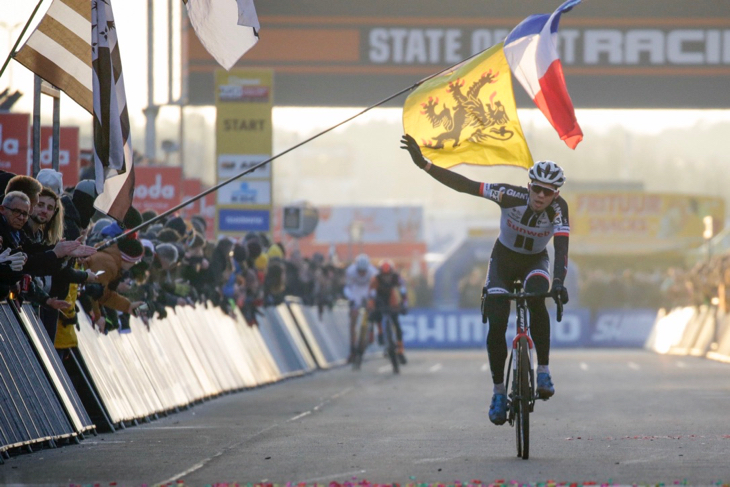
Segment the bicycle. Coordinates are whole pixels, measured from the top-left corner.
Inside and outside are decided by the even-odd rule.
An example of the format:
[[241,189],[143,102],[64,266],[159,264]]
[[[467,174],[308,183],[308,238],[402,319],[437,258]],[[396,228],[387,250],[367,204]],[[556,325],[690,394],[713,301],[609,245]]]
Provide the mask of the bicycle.
[[381,318],[382,329],[385,339],[385,348],[392,365],[394,374],[399,374],[399,359],[397,355],[396,342],[394,336],[394,324],[391,316],[390,309],[385,308],[382,312],[382,320]]
[[[529,326],[527,318],[527,298],[545,298],[552,297],[552,293],[528,293],[523,290],[521,279],[513,282],[513,292],[501,295],[515,301],[516,311],[516,335],[512,343],[509,359],[511,365],[508,369],[505,384],[509,392],[507,403],[508,421],[510,425],[515,427],[517,456],[527,460],[529,456],[529,417],[534,408],[536,400],[535,371],[533,364],[534,345],[529,333]],[[557,322],[562,321],[563,303],[557,300]],[[510,371],[514,374],[510,389]]]
[[361,306],[358,311],[356,323],[356,336],[357,338],[352,362],[353,370],[360,370],[365,351],[371,342],[371,329],[369,317],[369,314],[365,306]]

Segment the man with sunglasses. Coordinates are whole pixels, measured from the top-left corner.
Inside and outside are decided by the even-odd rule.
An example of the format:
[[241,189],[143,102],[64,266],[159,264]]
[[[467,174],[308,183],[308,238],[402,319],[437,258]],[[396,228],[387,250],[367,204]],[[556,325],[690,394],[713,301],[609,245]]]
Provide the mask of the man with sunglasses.
[[[414,163],[439,182],[457,191],[485,198],[498,204],[501,209],[500,232],[492,251],[484,292],[483,322],[489,322],[487,347],[494,388],[489,413],[490,421],[497,425],[506,423],[507,393],[504,382],[504,367],[508,355],[506,333],[510,310],[510,301],[500,296],[511,291],[511,285],[515,279],[522,279],[526,293],[546,293],[550,287],[549,259],[546,247],[552,238],[555,252],[551,292],[554,299],[567,303],[568,295],[564,282],[567,272],[569,231],[568,206],[565,200],[559,196],[559,190],[565,180],[562,168],[552,161],[537,161],[528,172],[530,182],[527,187],[498,183],[481,183],[434,165],[423,156],[417,142],[407,133],[402,139],[402,148],[408,150]],[[529,299],[530,328],[537,355],[537,395],[547,400],[555,391],[549,371],[550,321],[544,299]]]

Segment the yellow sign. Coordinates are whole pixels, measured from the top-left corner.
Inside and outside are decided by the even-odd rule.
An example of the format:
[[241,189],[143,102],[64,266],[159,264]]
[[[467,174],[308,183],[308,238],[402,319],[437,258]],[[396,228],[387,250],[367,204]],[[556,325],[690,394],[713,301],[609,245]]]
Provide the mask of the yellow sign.
[[454,69],[426,81],[407,98],[403,110],[404,131],[414,137],[421,147],[423,154],[439,166],[448,168],[461,163],[480,165],[510,165],[530,168],[533,162],[518,119],[511,78],[511,72],[500,43]]
[[271,232],[271,209],[273,205],[272,178],[270,163],[263,164],[271,157],[273,140],[272,118],[271,114],[273,102],[273,70],[233,69],[229,71],[221,70],[216,71],[215,95],[217,112],[216,129],[216,174],[219,183],[256,167],[257,169],[219,189],[217,193],[216,233],[237,234],[249,232]]
[[[602,192],[572,193],[560,193],[568,201],[571,235],[570,254],[647,254],[661,252],[689,250],[704,243],[703,233],[705,229],[704,218],[710,216],[719,226],[724,220],[725,204],[721,198],[678,194],[658,194],[638,192]],[[722,228],[712,228],[715,234]]]

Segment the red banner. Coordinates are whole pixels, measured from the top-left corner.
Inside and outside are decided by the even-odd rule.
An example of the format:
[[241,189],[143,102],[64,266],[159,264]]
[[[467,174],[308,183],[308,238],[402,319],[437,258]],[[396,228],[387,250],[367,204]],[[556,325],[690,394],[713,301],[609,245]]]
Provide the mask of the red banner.
[[181,187],[183,179],[182,168],[178,167],[158,166],[135,166],[135,186],[133,206],[141,212],[152,210],[160,214],[180,204],[182,193]]
[[[75,186],[79,180],[80,163],[79,158],[79,127],[65,126],[61,126],[59,130],[59,170],[63,175],[63,181],[64,187]],[[40,169],[52,168],[52,126],[41,126],[40,163]]]
[[20,113],[0,113],[0,170],[17,174],[28,174],[28,169],[30,138],[29,130],[30,124],[30,114]]

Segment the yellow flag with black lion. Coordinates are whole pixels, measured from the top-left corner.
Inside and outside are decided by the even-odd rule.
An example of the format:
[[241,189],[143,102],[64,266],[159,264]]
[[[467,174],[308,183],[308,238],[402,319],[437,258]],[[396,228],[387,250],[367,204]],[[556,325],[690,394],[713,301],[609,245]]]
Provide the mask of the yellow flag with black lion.
[[425,81],[406,99],[403,110],[403,121],[405,133],[409,134],[418,142],[424,156],[440,167],[448,168],[463,163],[492,166],[497,165],[508,165],[529,168],[533,162],[517,114],[510,69],[503,52],[503,44],[500,43],[453,68]]

